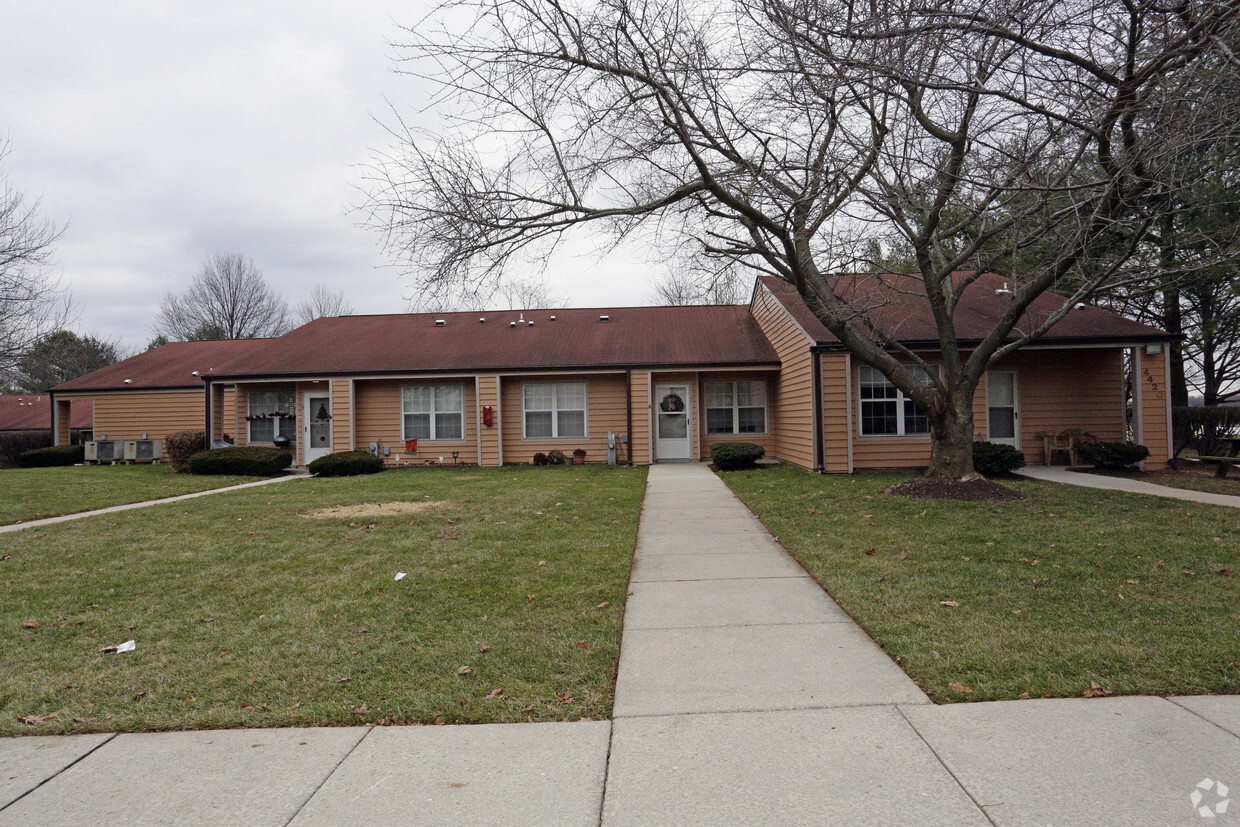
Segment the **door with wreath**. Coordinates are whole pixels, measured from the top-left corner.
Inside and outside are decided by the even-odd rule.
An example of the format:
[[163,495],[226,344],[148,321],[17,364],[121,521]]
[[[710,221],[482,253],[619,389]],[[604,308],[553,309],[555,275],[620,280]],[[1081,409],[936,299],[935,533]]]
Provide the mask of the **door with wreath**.
[[688,460],[692,458],[690,419],[690,397],[688,384],[666,384],[656,386],[655,403],[655,419],[656,439],[655,450],[656,460]]

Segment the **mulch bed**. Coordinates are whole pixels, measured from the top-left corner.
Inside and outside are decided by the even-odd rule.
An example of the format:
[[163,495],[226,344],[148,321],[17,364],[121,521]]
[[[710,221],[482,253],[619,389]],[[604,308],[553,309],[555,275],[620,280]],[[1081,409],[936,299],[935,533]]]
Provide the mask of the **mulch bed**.
[[928,499],[942,499],[997,503],[1021,501],[1026,500],[1026,494],[1022,491],[1004,486],[984,478],[960,480],[926,477],[921,477],[887,488],[884,493],[913,498]]

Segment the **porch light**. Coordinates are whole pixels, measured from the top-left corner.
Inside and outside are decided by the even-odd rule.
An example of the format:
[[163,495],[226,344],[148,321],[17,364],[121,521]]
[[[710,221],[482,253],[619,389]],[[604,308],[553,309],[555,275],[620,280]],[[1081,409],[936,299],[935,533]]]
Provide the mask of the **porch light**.
[[1152,356],[1161,355],[1164,350],[1164,344],[1160,342],[1154,342],[1152,343],[1147,343],[1145,347],[1145,355]]

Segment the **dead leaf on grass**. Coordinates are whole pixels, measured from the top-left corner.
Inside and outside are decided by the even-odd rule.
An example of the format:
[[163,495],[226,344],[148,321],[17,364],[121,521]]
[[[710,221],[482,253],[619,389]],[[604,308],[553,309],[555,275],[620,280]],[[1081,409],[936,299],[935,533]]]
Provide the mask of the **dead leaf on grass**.
[[490,652],[492,647],[489,645],[480,646],[478,651],[481,653]]
[[38,628],[40,625],[38,621],[32,620],[28,620],[23,623],[21,627],[28,629]]
[[1096,681],[1091,681],[1089,689],[1085,690],[1082,696],[1084,698],[1106,697],[1112,695],[1111,690],[1103,688]]
[[959,682],[953,681],[948,683],[948,688],[959,694],[971,694],[973,690]]
[[49,714],[40,716],[32,714],[21,717],[18,720],[23,723],[32,726],[38,726],[58,718],[58,712],[54,712]]
[[574,698],[570,694],[564,693],[560,693],[556,695],[556,703],[562,705],[574,704]]
[[496,688],[484,697],[489,700],[498,698],[503,695],[504,691],[503,688]]
[[1135,586],[1140,585],[1140,581],[1137,579],[1127,579],[1126,582],[1131,585]]
[[955,608],[960,606],[959,602],[952,600],[946,600],[944,601],[940,601],[940,605]]
[[609,602],[605,601],[598,604],[597,604],[596,608],[605,608],[609,606]]
[[464,675],[472,673],[472,669],[468,666],[462,666],[458,668],[457,673],[459,675]]
[[908,558],[909,554],[907,551],[903,551],[898,554],[894,557],[898,560],[904,560]]

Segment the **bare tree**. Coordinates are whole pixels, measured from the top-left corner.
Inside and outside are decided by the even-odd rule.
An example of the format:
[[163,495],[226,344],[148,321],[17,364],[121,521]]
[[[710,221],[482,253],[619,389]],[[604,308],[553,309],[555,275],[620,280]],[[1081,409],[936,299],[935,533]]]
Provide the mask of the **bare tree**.
[[[1219,141],[1237,125],[1235,42],[1240,0],[1197,0],[1169,6],[1146,0],[974,0],[942,5],[910,0],[768,0],[563,3],[559,0],[478,0],[454,4],[477,13],[465,33],[410,31],[414,70],[441,84],[445,131],[436,136],[396,123],[397,147],[375,159],[371,196],[373,223],[424,285],[477,284],[584,223],[608,227],[618,240],[647,227],[661,239],[696,245],[702,255],[737,268],[773,274],[791,283],[829,330],[862,362],[878,369],[927,414],[932,430],[931,476],[971,477],[972,398],[988,367],[1045,334],[1080,302],[1143,275],[1126,267],[1150,224],[1150,208],[1183,184],[1175,164],[1183,152]],[[873,314],[873,294],[854,302],[831,272],[864,267],[875,240],[888,249],[906,249],[916,265],[916,293],[935,321],[941,365],[933,367],[884,329]],[[955,311],[988,271],[1010,277],[1008,307],[979,339],[957,333]],[[1064,296],[1049,313],[1033,309],[1049,290]]]
[[212,254],[205,262],[184,295],[166,294],[156,314],[153,333],[173,341],[189,341],[215,339],[246,339],[281,335],[289,329],[287,304],[265,281],[261,272],[252,261],[236,253]]
[[299,325],[307,324],[321,317],[329,317],[348,316],[354,314],[354,308],[348,301],[344,291],[333,292],[324,285],[316,284],[313,288],[309,299],[298,306],[295,313],[295,323]]
[[678,269],[661,275],[654,284],[654,299],[657,304],[674,306],[689,305],[727,305],[744,303],[749,300],[752,283],[735,269],[728,267],[710,277],[704,277],[701,273],[691,269]]
[[8,140],[0,136],[0,385],[15,383],[19,377],[18,360],[42,336],[66,322],[70,312],[67,294],[48,272],[55,244],[62,232],[42,214],[39,200],[28,201],[10,182],[4,165],[11,148]]
[[493,283],[479,285],[473,289],[465,286],[433,285],[409,301],[409,312],[438,312],[481,311],[489,309],[547,309],[568,306],[568,298],[552,291],[546,281],[532,276],[510,278],[499,278]]

